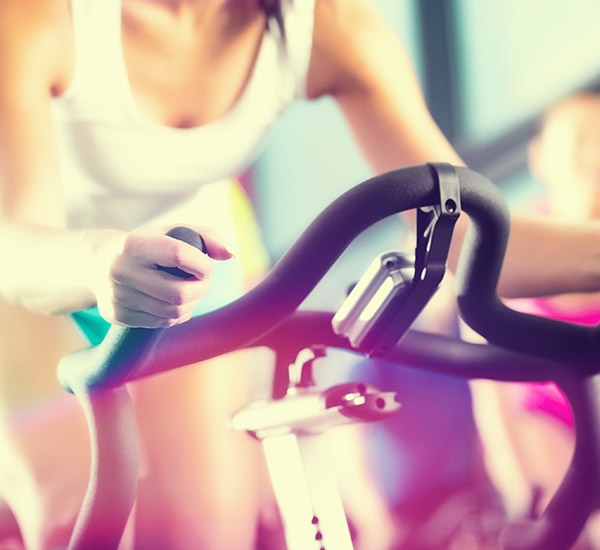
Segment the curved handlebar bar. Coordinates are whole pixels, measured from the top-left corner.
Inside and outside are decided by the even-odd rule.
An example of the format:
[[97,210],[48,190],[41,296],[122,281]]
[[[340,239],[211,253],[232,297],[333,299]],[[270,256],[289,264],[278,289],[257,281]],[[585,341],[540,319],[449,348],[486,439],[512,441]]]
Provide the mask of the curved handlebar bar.
[[174,360],[160,365],[149,359],[155,350],[157,341],[165,330],[140,330],[131,346],[121,349],[122,339],[111,331],[100,345],[66,357],[59,366],[59,377],[63,386],[69,390],[78,385],[89,387],[104,386],[117,386],[129,380],[181,365],[180,359],[192,354],[200,359],[207,359],[237,348],[242,347],[271,329],[296,309],[354,238],[364,230],[379,220],[401,211],[431,204],[436,201],[435,173],[431,167],[422,166],[400,170],[376,177],[350,190],[333,203],[313,222],[296,243],[268,274],[264,281],[247,294],[230,304],[193,320],[196,332],[202,338],[181,339],[181,347],[170,350],[175,354]]
[[[354,238],[372,224],[395,213],[436,203],[436,171],[430,164],[402,169],[375,177],[348,191],[322,212],[259,286],[235,302],[193,320],[180,333],[191,331],[202,337],[188,338],[182,336],[176,347],[168,346],[172,359],[158,364],[152,358],[164,330],[140,329],[125,343],[120,332],[111,330],[101,344],[66,357],[59,366],[59,377],[63,386],[70,391],[74,386],[95,387],[118,386],[129,381],[188,363],[190,355],[196,361],[210,358],[244,346],[270,330],[296,309]],[[598,344],[594,329],[516,312],[505,306],[496,295],[496,288],[508,236],[508,214],[502,194],[488,179],[466,168],[456,168],[460,183],[462,208],[470,215],[472,223],[466,236],[457,272],[459,306],[466,322],[491,342],[521,352],[578,365],[587,373],[597,372],[593,359],[598,358]]]
[[[484,177],[466,168],[455,168],[460,184],[461,206],[471,218],[457,273],[459,307],[466,322],[491,342],[518,353],[499,351],[499,356],[517,362],[493,369],[468,367],[460,356],[454,363],[449,355],[432,362],[419,360],[432,346],[414,352],[413,364],[452,373],[453,364],[458,376],[524,380],[557,380],[566,393],[575,413],[578,443],[570,472],[540,522],[525,526],[513,526],[506,532],[505,547],[510,550],[565,548],[573,541],[595,503],[596,473],[589,465],[600,457],[600,405],[596,396],[598,364],[598,340],[595,328],[574,325],[515,312],[504,305],[495,293],[508,235],[508,212],[500,191]],[[438,170],[435,165],[422,165],[398,170],[372,178],[347,192],[324,210],[259,286],[233,303],[168,330],[135,329],[124,339],[123,331],[111,330],[101,345],[67,356],[59,366],[59,378],[64,388],[85,396],[103,388],[117,388],[128,381],[214,357],[239,348],[263,344],[295,318],[290,317],[352,240],[373,223],[398,212],[439,203]],[[411,352],[410,333],[403,343],[390,353]],[[349,347],[323,327],[324,333],[342,347]],[[566,530],[560,518],[569,517],[571,526]],[[577,495],[578,506],[572,506],[572,495]],[[582,435],[594,444],[581,444]]]

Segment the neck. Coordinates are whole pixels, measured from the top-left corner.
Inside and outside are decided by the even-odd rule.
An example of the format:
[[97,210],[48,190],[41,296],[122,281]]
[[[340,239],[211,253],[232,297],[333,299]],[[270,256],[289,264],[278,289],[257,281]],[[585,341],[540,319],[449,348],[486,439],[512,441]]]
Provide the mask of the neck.
[[192,12],[199,14],[209,11],[228,9],[237,10],[242,9],[255,8],[259,6],[260,0],[129,0],[141,3],[150,4],[176,14],[187,12]]
[[223,28],[236,27],[254,18],[260,11],[260,0],[123,0],[132,13],[145,14],[153,19],[159,18],[165,21],[165,17],[178,25],[183,33],[204,27],[210,28],[219,27]]

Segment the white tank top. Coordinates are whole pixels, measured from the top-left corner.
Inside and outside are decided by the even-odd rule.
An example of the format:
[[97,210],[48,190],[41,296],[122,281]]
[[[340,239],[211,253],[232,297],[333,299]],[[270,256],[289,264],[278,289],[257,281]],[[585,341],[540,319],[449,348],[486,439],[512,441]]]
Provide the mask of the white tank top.
[[285,47],[275,25],[271,24],[264,34],[252,73],[239,99],[228,113],[216,121],[196,128],[175,129],[144,120],[137,108],[129,83],[121,45],[121,0],[71,0],[76,50],[76,67],[74,79],[66,92],[52,101],[52,113],[58,145],[61,171],[70,228],[109,227],[127,230],[145,224],[159,216],[166,222],[165,212],[172,214],[173,222],[187,221],[177,214],[179,209],[193,210],[194,223],[222,226],[231,215],[225,197],[229,183],[221,183],[224,179],[238,175],[255,157],[272,125],[292,101],[304,96],[311,50],[315,0],[284,0]]

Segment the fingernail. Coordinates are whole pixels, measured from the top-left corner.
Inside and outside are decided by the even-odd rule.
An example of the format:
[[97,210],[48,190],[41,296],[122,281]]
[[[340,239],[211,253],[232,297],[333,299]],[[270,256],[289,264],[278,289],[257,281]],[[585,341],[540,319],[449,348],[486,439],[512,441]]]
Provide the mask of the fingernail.
[[237,243],[236,243],[229,239],[228,239],[223,242],[225,243],[224,244],[225,248],[230,255],[234,258],[238,255],[238,248]]

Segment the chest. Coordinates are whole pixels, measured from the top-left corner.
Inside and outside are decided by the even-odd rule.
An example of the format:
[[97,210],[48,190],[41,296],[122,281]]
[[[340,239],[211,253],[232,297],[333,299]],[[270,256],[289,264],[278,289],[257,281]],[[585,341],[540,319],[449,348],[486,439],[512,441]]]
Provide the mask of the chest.
[[257,17],[234,32],[224,32],[220,35],[215,32],[190,31],[174,39],[178,28],[163,28],[160,34],[129,27],[125,20],[122,30],[121,41],[123,60],[132,95],[138,108],[144,119],[165,126],[180,128],[188,128],[202,126],[220,119],[232,109],[245,90],[254,69],[264,34],[264,19]]
[[[141,118],[150,123],[173,128],[190,128],[202,126],[218,120],[230,112],[244,92],[255,67],[265,32],[265,22],[263,13],[256,13],[230,26],[215,23],[214,28],[208,23],[203,26],[184,25],[173,18],[132,14],[123,8],[117,36],[113,37],[114,63],[122,65],[128,91]],[[68,89],[76,70],[75,59],[75,40],[66,41],[64,55],[56,88],[59,92]]]
[[264,21],[259,20],[230,35],[231,41],[223,43],[208,35],[180,37],[171,41],[162,40],[164,32],[156,34],[123,25],[116,33],[114,19],[107,16],[101,0],[92,3],[82,0],[74,4],[82,9],[74,14],[76,64],[64,92],[52,102],[54,123],[62,172],[75,204],[81,195],[94,196],[93,202],[111,204],[114,199],[124,195],[152,197],[153,203],[166,193],[175,193],[179,197],[200,185],[238,174],[254,159],[269,130],[296,95],[294,64],[281,55],[280,43],[272,33],[264,31]]

